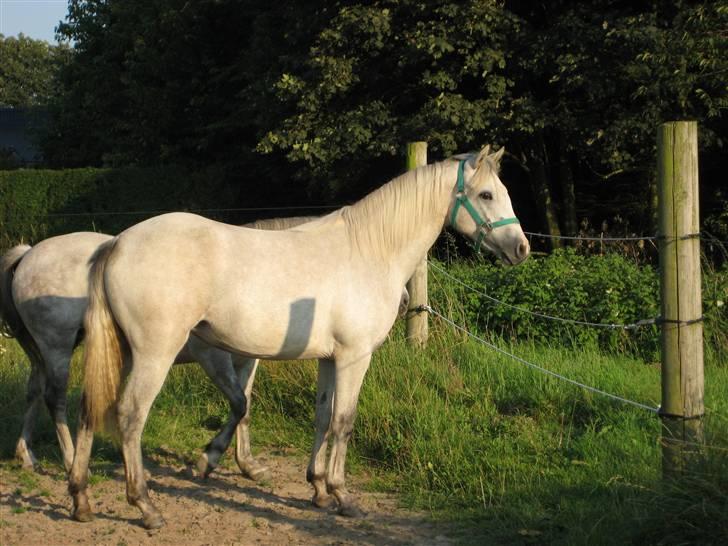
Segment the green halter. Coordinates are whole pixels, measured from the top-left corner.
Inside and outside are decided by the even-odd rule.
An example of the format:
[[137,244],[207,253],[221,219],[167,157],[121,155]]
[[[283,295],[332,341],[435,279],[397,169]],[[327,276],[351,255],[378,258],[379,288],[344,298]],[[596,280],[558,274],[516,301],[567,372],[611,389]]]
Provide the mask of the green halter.
[[476,224],[479,235],[475,247],[476,251],[480,251],[482,240],[495,228],[511,224],[520,224],[519,220],[515,217],[506,218],[493,222],[482,218],[465,193],[464,170],[464,166],[467,160],[461,160],[458,167],[457,182],[457,192],[453,209],[451,215],[450,223],[454,226],[459,209],[461,205],[467,210]]

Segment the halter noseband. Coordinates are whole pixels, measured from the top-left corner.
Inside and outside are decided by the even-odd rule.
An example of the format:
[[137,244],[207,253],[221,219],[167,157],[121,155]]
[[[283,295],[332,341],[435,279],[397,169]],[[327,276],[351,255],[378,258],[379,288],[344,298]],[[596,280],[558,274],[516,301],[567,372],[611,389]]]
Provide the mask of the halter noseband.
[[479,235],[475,247],[476,251],[480,251],[482,240],[495,228],[511,224],[521,224],[517,217],[512,217],[503,219],[493,222],[482,218],[465,193],[464,170],[464,166],[467,160],[461,160],[458,166],[456,194],[455,203],[451,215],[451,225],[455,225],[457,214],[461,205],[467,210],[476,224]]

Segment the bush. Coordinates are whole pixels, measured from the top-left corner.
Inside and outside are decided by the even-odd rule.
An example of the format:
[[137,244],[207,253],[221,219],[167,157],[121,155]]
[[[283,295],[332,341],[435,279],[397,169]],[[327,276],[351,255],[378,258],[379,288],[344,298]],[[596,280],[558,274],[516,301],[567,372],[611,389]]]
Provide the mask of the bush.
[[76,231],[98,231],[114,234],[160,211],[193,209],[217,206],[225,198],[227,203],[234,198],[222,185],[225,178],[212,170],[192,173],[181,167],[167,166],[161,167],[106,169],[28,170],[0,171],[0,248],[22,241],[33,243],[50,236]]
[[716,362],[728,366],[728,261],[721,268],[716,270],[704,265],[703,270],[702,288],[703,294],[703,313],[705,317],[704,329],[706,360]]
[[[447,265],[448,272],[468,285],[508,304],[542,314],[596,323],[628,324],[660,315],[658,274],[652,266],[641,266],[617,254],[582,256],[570,248],[542,257],[534,257],[518,267],[509,268],[487,262],[460,262]],[[644,326],[634,330],[610,329],[566,324],[535,316],[525,311],[498,304],[431,269],[433,279],[430,283],[433,301],[442,307],[449,299],[462,305],[462,317],[471,328],[512,339],[526,339],[549,345],[581,346],[595,343],[606,350],[625,351],[650,361],[659,360],[659,332],[657,326]],[[709,351],[717,350],[721,361],[728,352],[728,342],[725,332],[728,321],[726,300],[728,295],[728,267],[720,271],[707,270],[703,283],[706,338]]]

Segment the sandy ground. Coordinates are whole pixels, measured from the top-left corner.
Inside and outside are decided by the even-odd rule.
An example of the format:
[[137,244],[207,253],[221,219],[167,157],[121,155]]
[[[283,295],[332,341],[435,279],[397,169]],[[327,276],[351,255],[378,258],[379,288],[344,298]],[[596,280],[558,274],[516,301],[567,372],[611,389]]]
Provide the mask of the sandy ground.
[[205,481],[195,478],[188,467],[165,460],[144,462],[151,475],[149,483],[152,498],[164,515],[168,525],[159,530],[147,531],[141,525],[140,511],[126,503],[122,468],[109,469],[110,478],[91,486],[91,501],[97,517],[92,523],[78,523],[69,518],[71,503],[64,475],[56,469],[31,475],[5,463],[0,469],[0,546],[88,544],[123,546],[140,544],[213,545],[254,544],[311,545],[424,545],[445,546],[453,543],[446,529],[428,520],[426,515],[401,509],[393,495],[363,492],[366,476],[349,479],[350,489],[358,494],[362,508],[369,514],[365,518],[356,520],[340,517],[334,512],[314,508],[309,501],[312,491],[304,479],[306,461],[290,455],[274,455],[260,459],[271,468],[272,478],[267,484],[257,484],[245,479],[231,468],[220,468]]

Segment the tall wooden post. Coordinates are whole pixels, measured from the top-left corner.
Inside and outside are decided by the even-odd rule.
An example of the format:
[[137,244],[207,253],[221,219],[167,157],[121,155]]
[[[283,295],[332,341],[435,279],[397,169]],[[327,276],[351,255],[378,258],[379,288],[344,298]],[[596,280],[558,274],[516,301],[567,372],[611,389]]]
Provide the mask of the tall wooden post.
[[663,424],[662,445],[664,476],[676,476],[682,472],[704,439],[702,417],[704,412],[703,332],[702,315],[699,223],[697,122],[670,122],[660,126],[657,137],[658,171],[660,281],[662,328],[661,340],[662,362],[662,403],[660,412]]
[[[428,336],[428,312],[421,310],[421,306],[428,305],[428,297],[427,290],[428,286],[427,271],[427,255],[425,255],[407,284],[407,288],[410,298],[407,317],[407,330],[406,334],[408,341],[411,345],[420,346],[426,344]],[[427,142],[411,142],[407,144],[406,157],[406,166],[409,171],[427,164]]]

